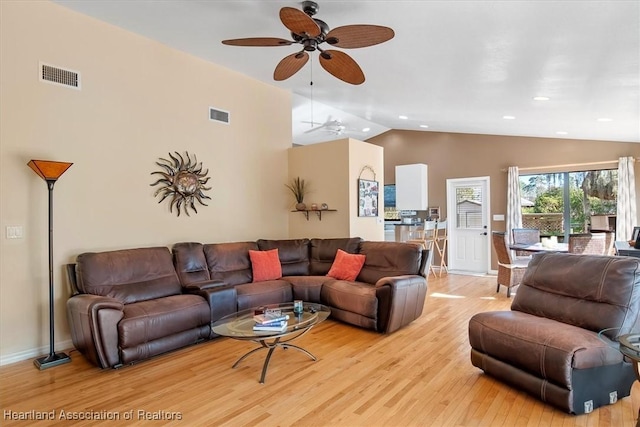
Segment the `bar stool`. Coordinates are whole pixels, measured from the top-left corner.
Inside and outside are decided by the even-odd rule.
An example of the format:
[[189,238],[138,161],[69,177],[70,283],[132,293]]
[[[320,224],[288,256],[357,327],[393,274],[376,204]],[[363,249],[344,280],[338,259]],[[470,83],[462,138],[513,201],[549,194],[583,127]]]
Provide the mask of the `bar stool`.
[[448,237],[447,232],[447,221],[446,219],[437,223],[435,239],[435,246],[440,256],[440,262],[439,277],[441,277],[443,269],[448,273],[448,269],[445,258],[447,246]]
[[436,273],[433,264],[433,254],[437,232],[437,221],[425,221],[424,226],[419,235],[407,241],[409,243],[415,243],[421,245],[423,249],[429,250],[429,256],[428,265],[429,273],[433,273],[434,277],[436,277]]

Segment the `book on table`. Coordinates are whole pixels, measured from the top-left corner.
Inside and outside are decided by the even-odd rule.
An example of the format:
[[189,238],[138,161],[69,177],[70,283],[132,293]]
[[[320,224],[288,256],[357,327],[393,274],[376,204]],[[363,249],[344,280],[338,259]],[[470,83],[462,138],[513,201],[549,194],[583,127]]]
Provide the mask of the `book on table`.
[[282,320],[274,322],[266,323],[256,323],[253,327],[253,331],[267,331],[282,332],[286,330],[288,325],[287,320]]
[[282,321],[286,322],[289,318],[289,316],[285,314],[279,314],[275,315],[267,314],[260,314],[258,315],[254,315],[254,320],[257,325],[266,325],[274,323],[282,322]]

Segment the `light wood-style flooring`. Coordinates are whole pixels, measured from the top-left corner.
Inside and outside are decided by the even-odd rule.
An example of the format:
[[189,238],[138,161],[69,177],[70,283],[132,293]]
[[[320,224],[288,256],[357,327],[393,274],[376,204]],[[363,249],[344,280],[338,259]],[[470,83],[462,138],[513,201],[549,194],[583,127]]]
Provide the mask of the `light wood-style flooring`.
[[[254,347],[252,343],[223,338],[184,349],[118,370],[101,370],[92,366],[76,351],[70,352],[73,362],[39,372],[30,360],[0,367],[0,406],[2,413],[1,426],[101,426],[134,425],[163,426],[563,426],[634,426],[640,403],[640,385],[636,381],[631,396],[586,415],[574,416],[563,413],[485,375],[470,364],[467,328],[469,318],[476,312],[509,309],[505,289],[495,293],[495,277],[475,277],[449,274],[435,279],[431,275],[424,314],[410,325],[388,336],[360,329],[329,319],[295,342],[318,356],[316,363],[296,350],[278,350],[273,354],[265,385],[258,382],[265,351],[252,355],[234,369],[230,368],[238,357]],[[55,419],[41,422],[9,420],[7,414],[52,414]],[[85,416],[113,417],[120,420],[70,420],[66,417]]]

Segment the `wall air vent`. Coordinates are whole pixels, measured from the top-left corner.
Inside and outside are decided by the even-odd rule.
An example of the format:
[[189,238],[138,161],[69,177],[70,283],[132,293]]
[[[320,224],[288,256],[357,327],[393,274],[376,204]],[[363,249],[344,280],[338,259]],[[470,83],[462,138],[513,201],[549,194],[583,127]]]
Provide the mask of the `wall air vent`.
[[80,74],[77,72],[56,67],[48,64],[40,63],[40,79],[41,81],[75,89],[80,90]]
[[226,124],[230,124],[230,112],[212,107],[209,107],[209,119],[213,121],[220,122]]

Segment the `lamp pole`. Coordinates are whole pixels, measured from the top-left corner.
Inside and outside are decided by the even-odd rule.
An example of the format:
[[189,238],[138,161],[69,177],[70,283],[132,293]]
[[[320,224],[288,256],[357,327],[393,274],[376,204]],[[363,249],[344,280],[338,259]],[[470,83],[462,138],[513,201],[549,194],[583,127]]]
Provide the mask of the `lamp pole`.
[[33,364],[41,370],[62,364],[67,363],[71,361],[70,357],[63,352],[55,353],[54,326],[54,286],[53,263],[53,193],[54,185],[57,180],[73,163],[58,162],[35,160],[31,160],[27,165],[46,181],[48,189],[48,226],[49,230],[48,234],[49,274],[49,308],[50,350],[48,355],[35,359]]

